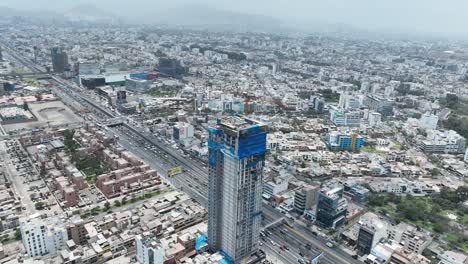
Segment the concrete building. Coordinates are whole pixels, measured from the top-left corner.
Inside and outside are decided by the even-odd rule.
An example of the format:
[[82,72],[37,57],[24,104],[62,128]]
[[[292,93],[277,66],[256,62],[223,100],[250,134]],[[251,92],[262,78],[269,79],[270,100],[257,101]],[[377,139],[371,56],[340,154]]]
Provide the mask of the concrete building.
[[421,254],[426,247],[432,242],[432,237],[428,234],[418,230],[417,227],[404,223],[399,223],[398,225],[390,227],[388,230],[388,238],[398,243],[403,246],[404,250],[407,252],[412,252],[416,253]]
[[325,142],[330,150],[342,150],[359,151],[361,147],[364,142],[364,138],[361,136],[355,133],[349,132],[340,132],[336,131],[328,133]]
[[345,126],[356,127],[360,125],[361,118],[360,111],[344,112],[340,110],[336,110],[331,112],[330,119],[335,125],[340,126]]
[[393,108],[394,102],[391,100],[385,99],[381,97],[374,95],[367,95],[365,99],[364,100],[364,105],[369,108],[369,110],[375,111],[382,114],[384,116],[388,116],[393,114]]
[[324,101],[319,98],[315,97],[313,98],[314,108],[314,109],[316,113],[323,113],[325,105]]
[[265,182],[263,186],[263,195],[269,199],[273,197],[282,192],[286,191],[288,188],[288,179],[284,178],[279,178],[279,177],[271,181]]
[[195,137],[194,136],[194,128],[191,124],[187,123],[180,122],[173,126],[173,138],[178,141],[178,140],[182,140]]
[[154,236],[147,233],[148,234],[138,235],[135,238],[136,252],[136,256],[138,263],[145,264],[164,264],[164,251],[161,244],[156,240]]
[[217,121],[216,125],[209,128],[209,138],[208,142],[209,154],[208,160],[209,166],[208,224],[208,243],[212,251],[222,251],[233,263],[238,263],[258,250],[259,236],[261,225],[261,214],[263,170],[266,148],[267,127],[263,124],[253,120],[239,116],[233,116]]
[[438,257],[440,260],[439,264],[467,264],[468,262],[468,256],[464,254],[459,252],[450,251],[446,251],[438,255]]
[[132,92],[137,93],[142,93],[148,90],[150,86],[150,81],[146,80],[130,78],[128,79],[126,79],[126,89]]
[[419,126],[422,128],[432,129],[436,129],[437,127],[438,121],[438,117],[439,116],[428,113],[424,113],[419,120]]
[[66,67],[68,67],[68,56],[67,54],[62,47],[53,47],[51,50],[51,57],[52,61],[53,71],[57,73],[63,73]]
[[73,216],[70,220],[66,227],[68,239],[73,240],[73,242],[77,245],[84,245],[87,241],[87,237],[86,239],[87,232],[85,226],[87,222],[82,219],[78,216]]
[[386,223],[379,219],[377,215],[371,213],[363,216],[359,221],[360,226],[358,234],[358,238],[356,244],[358,252],[363,255],[366,254],[370,254],[372,249],[383,239],[387,239],[387,228]]
[[349,196],[355,201],[362,204],[366,202],[369,192],[369,190],[360,185],[356,183],[355,184],[349,185],[345,184],[344,187],[345,194]]
[[42,218],[37,214],[25,219],[21,220],[20,227],[22,237],[22,241],[26,249],[27,253],[30,257],[53,255],[57,253],[64,247],[66,242],[68,239],[67,232],[63,224],[62,220],[54,217]]
[[427,153],[435,153],[458,154],[462,153],[465,149],[465,138],[457,133],[456,131],[451,130],[447,131],[431,130],[427,130],[427,135],[426,139],[420,142],[420,146],[423,151]]
[[360,106],[360,102],[358,97],[357,96],[346,93],[342,93],[340,96],[339,102],[338,106],[343,109],[346,110],[354,110],[359,108]]
[[342,225],[345,222],[348,204],[345,198],[343,198],[343,186],[336,182],[330,182],[321,189],[319,193],[318,199],[316,221],[322,226],[326,228],[335,229]]
[[159,63],[157,69],[161,75],[161,76],[168,77],[179,77],[184,74],[188,72],[188,68],[187,67],[183,67],[180,60],[172,58],[159,58]]
[[372,127],[376,127],[380,125],[382,121],[382,115],[380,113],[376,112],[371,112],[373,113],[369,113],[369,118],[368,116],[369,124]]
[[294,204],[294,209],[299,213],[303,214],[305,210],[309,210],[312,208],[317,205],[318,199],[318,197],[320,186],[306,185],[295,191]]

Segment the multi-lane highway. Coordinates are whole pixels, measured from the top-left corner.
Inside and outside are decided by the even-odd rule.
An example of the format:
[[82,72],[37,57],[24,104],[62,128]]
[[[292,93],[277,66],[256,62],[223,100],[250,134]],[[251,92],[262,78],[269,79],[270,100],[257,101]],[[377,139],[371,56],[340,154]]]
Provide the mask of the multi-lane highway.
[[[207,185],[208,179],[207,170],[204,165],[194,159],[186,158],[161,139],[132,124],[125,123],[120,127],[108,128],[109,132],[119,137],[121,144],[156,169],[175,187],[187,193],[203,205],[207,206]],[[359,263],[348,254],[337,248],[330,248],[326,246],[326,240],[315,236],[305,226],[297,225],[293,228],[282,224],[270,228],[271,235],[263,245],[267,252],[275,253],[285,263],[297,263],[305,260],[320,252],[324,252],[323,263]],[[91,118],[104,123],[108,119],[119,116],[86,95],[87,91],[72,83],[55,76],[50,76],[57,85],[57,93],[65,103],[78,110],[81,106],[92,110]],[[263,210],[264,217],[267,222],[284,216],[272,207],[265,206]],[[14,56],[34,72],[41,72],[40,68],[16,55]],[[166,171],[177,166],[183,167],[184,172],[168,178]],[[308,244],[309,249],[305,248]]]
[[[338,247],[331,248],[326,245],[328,241],[324,238],[313,234],[310,230],[299,222],[297,221],[293,228],[283,223],[273,226],[267,230],[276,235],[279,235],[286,245],[288,247],[298,249],[305,256],[310,259],[311,257],[323,252],[323,256],[321,260],[324,263],[360,263]],[[264,203],[262,210],[265,224],[284,216],[284,215],[272,207]]]

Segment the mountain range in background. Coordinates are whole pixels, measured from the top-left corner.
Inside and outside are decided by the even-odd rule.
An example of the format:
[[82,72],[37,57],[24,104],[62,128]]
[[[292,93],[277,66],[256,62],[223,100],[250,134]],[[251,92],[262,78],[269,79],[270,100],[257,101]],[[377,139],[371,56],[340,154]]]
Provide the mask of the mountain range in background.
[[148,10],[137,15],[132,15],[120,16],[106,10],[106,11],[90,4],[82,4],[62,12],[48,10],[24,11],[0,6],[0,19],[8,19],[17,18],[26,19],[43,22],[66,23],[70,22],[74,23],[79,22],[110,24],[121,23],[128,24],[165,25],[169,27],[178,27],[192,29],[222,31],[249,32],[265,32],[274,33],[299,31],[315,31],[324,29],[323,25],[318,26],[310,25],[307,26],[302,23],[293,24],[273,17],[268,16],[244,13],[218,9],[202,5],[194,4],[170,8],[163,10]]
[[[137,24],[163,26],[170,28],[180,28],[196,30],[241,32],[286,33],[321,33],[341,35],[349,35],[366,37],[380,35],[379,33],[364,30],[348,25],[340,23],[324,23],[319,21],[311,22],[312,21],[305,22],[300,20],[294,21],[286,21],[269,16],[245,13],[219,9],[199,4],[192,4],[163,9],[148,9],[135,14],[128,12],[118,15],[110,11],[104,10],[91,4],[81,4],[62,12],[47,10],[26,11],[0,6],[0,20],[9,19],[18,19],[44,23],[93,23],[105,25],[112,24]],[[397,34],[392,37],[398,37]]]
[[64,18],[72,22],[85,22],[108,23],[115,23],[123,19],[114,14],[110,12],[100,9],[93,5],[89,4],[82,4],[75,7],[67,11],[63,14]]

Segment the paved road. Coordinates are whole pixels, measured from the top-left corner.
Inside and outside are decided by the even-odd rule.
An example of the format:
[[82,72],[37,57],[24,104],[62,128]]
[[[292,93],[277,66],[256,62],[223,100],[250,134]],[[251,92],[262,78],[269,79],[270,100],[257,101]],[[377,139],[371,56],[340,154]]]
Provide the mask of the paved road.
[[[299,245],[302,245],[303,247],[308,243],[312,246],[314,253],[324,252],[324,261],[328,261],[330,263],[362,263],[352,258],[349,254],[348,254],[337,247],[332,248],[326,247],[327,240],[321,237],[313,235],[311,231],[306,227],[299,223],[297,220],[294,229],[284,224],[280,225],[283,227],[283,231],[287,230],[290,232],[283,232],[287,235],[284,241],[288,241],[288,243],[292,243],[293,241],[297,241]],[[283,216],[280,212],[270,206],[264,204],[262,210],[265,218],[270,219],[276,219]],[[273,232],[280,231],[273,228]],[[298,245],[289,245],[297,248]],[[304,251],[308,251],[304,248],[303,249]]]
[[26,208],[25,212],[28,214],[33,214],[37,212],[27,190],[22,182],[25,179],[19,175],[15,168],[15,164],[12,163],[9,156],[7,152],[7,148],[4,141],[0,143],[0,155],[2,162],[3,166],[3,170],[8,180],[12,183],[11,187],[15,194],[19,198],[20,198],[22,203]]

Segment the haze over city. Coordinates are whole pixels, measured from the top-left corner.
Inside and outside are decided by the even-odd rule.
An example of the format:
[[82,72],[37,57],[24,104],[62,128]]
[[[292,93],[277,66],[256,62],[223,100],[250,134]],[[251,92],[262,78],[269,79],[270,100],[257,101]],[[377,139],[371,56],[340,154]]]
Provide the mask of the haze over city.
[[[84,0],[74,1],[42,0],[2,0],[2,6],[10,7],[28,11],[37,11],[44,10],[58,12],[65,12],[77,6],[88,4],[133,22],[139,22],[152,23],[171,18],[175,16],[180,23],[184,23],[184,17],[178,17],[176,12],[186,8],[190,9],[194,7],[197,12],[204,13],[203,9],[266,16],[280,20],[289,29],[297,28],[304,31],[312,30],[319,31],[330,26],[343,25],[353,27],[359,30],[384,33],[420,34],[434,37],[441,36],[464,37],[468,35],[468,18],[465,13],[468,8],[468,2],[463,0],[450,0],[446,1],[434,0],[416,0],[412,1],[400,0],[384,1],[362,0],[351,1],[347,0],[331,0],[327,1],[313,0],[272,1],[260,0],[249,1],[245,0],[234,1],[218,0],[190,0],[168,1],[138,0],[134,1],[112,0],[88,1]],[[209,22],[211,13],[207,13],[205,19]]]
[[366,264],[468,264],[468,27],[468,2],[459,0],[379,0],[237,0],[174,0],[97,0],[2,0],[0,7],[0,264]]

